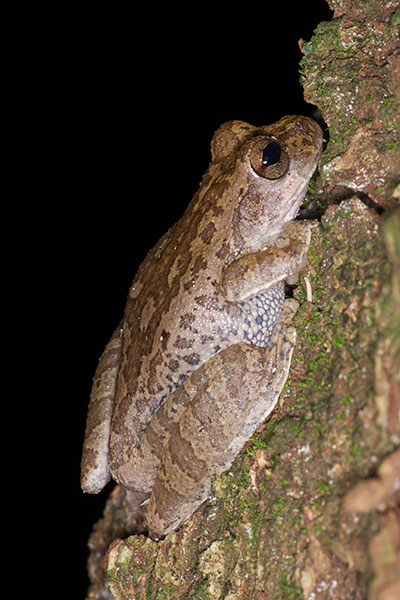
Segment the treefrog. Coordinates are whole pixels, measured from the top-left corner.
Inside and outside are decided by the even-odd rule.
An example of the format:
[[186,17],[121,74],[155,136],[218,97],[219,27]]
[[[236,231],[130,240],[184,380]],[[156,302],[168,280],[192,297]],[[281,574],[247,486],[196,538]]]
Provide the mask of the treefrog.
[[111,477],[128,491],[138,504],[147,499],[146,520],[151,538],[158,539],[180,526],[209,495],[212,479],[227,469],[248,439],[275,407],[288,375],[296,334],[290,323],[299,303],[285,296],[285,283],[294,283],[306,262],[313,222],[295,219],[322,150],[322,131],[314,120],[301,116],[286,116],[272,125],[257,127],[238,120],[225,123],[214,134],[211,144],[211,162],[198,190],[182,217],[161,239],[145,258],[134,279],[129,292],[124,317],[102,355],[94,379],[88,413],[82,463],[81,487],[85,492],[98,493]]

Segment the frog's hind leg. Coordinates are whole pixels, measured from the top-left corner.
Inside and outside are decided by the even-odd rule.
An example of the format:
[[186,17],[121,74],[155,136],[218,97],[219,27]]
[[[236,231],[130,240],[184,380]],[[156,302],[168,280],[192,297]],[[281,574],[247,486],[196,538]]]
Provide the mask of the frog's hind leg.
[[110,471],[108,454],[110,431],[110,426],[114,403],[117,376],[121,355],[121,327],[119,326],[114,333],[106,347],[99,361],[94,378],[88,411],[81,466],[81,487],[84,492],[93,493],[99,493],[110,479]]
[[169,441],[164,450],[147,511],[146,518],[151,536],[156,539],[175,529],[192,514],[209,495],[212,478],[227,470],[247,440],[275,407],[287,378],[296,337],[296,330],[289,324],[299,304],[291,298],[285,302],[266,349],[253,346],[242,342],[229,347],[213,357],[200,368],[208,371],[207,383],[198,390],[178,421],[171,430]]

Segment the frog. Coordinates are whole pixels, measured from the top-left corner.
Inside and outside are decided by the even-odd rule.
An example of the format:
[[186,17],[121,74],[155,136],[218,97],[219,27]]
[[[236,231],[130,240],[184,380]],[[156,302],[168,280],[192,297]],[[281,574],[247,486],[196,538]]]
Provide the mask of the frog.
[[101,356],[94,378],[89,405],[81,467],[81,486],[84,492],[97,493],[112,479],[125,490],[133,505],[143,508],[148,535],[156,542],[183,525],[210,495],[212,480],[227,470],[248,440],[276,407],[289,372],[297,335],[291,321],[300,304],[284,290],[296,284],[300,272],[306,264],[314,221],[296,218],[322,151],[322,130],[314,120],[306,116],[287,115],[271,125],[257,126],[238,120],[228,121],[218,128],[211,139],[211,161],[196,193],[179,221],[170,228],[144,259],[130,287],[123,318]]

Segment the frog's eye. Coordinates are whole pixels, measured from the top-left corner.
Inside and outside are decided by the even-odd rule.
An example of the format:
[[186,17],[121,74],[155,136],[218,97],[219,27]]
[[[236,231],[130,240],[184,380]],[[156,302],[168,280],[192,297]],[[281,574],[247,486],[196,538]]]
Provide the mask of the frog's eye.
[[281,155],[281,147],[275,142],[271,142],[263,149],[262,160],[262,164],[266,166],[270,166],[275,164],[279,162]]
[[265,138],[261,138],[254,146],[251,152],[250,161],[252,167],[259,176],[271,180],[279,179],[287,172],[289,165],[289,160],[287,152],[285,148],[275,140],[273,140],[266,142]]

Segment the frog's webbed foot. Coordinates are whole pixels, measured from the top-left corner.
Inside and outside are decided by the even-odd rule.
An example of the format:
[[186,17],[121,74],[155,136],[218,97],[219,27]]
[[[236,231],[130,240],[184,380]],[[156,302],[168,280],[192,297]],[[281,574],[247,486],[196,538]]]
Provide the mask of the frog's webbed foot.
[[229,468],[234,459],[248,439],[274,408],[287,378],[296,337],[296,332],[290,322],[299,305],[295,300],[291,299],[285,301],[266,350],[243,342],[233,345],[211,358],[202,368],[208,371],[208,380],[195,394],[177,423],[172,427],[169,441],[164,450],[147,511],[146,518],[151,536],[156,539],[175,529],[192,514],[209,495],[212,478]]
[[88,411],[81,466],[81,486],[84,492],[99,493],[110,479],[110,472],[108,452],[111,419],[113,410],[117,375],[121,356],[121,327],[119,326],[114,333],[106,347],[99,361],[94,378]]

